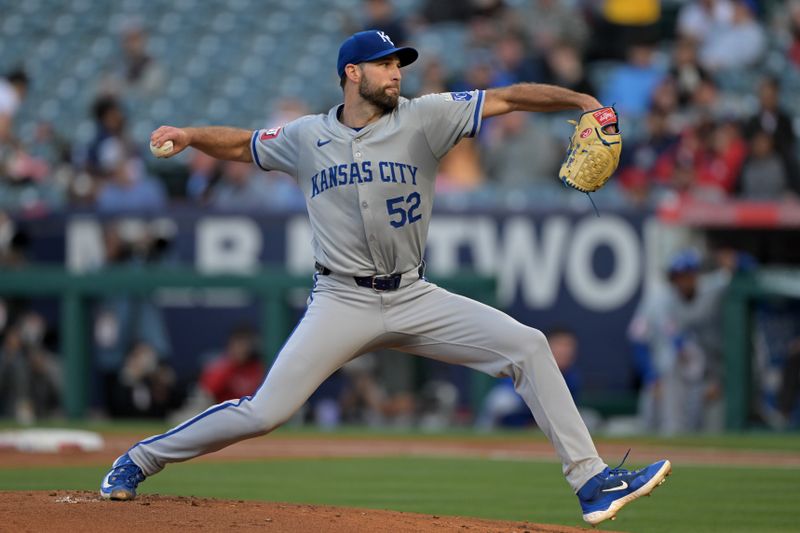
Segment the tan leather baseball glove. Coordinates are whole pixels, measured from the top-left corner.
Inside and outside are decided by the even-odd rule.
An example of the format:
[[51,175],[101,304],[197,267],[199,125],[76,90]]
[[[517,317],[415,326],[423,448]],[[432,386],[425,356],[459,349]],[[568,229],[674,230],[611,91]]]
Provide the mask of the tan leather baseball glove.
[[596,110],[584,112],[578,122],[570,121],[575,127],[565,159],[560,168],[559,177],[563,183],[583,192],[592,192],[598,190],[606,183],[618,166],[622,145],[618,122],[618,115],[613,107],[604,107]]

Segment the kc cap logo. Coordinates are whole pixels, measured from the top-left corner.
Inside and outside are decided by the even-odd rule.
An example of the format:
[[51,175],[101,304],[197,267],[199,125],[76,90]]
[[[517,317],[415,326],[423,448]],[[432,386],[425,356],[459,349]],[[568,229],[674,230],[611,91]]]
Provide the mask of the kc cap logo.
[[344,76],[345,67],[349,64],[358,64],[377,60],[390,55],[396,55],[400,61],[400,66],[403,67],[412,63],[418,58],[418,53],[414,48],[406,47],[396,47],[391,39],[385,32],[377,30],[368,30],[354,34],[342,43],[338,53],[337,70],[340,77]]
[[376,32],[379,36],[384,42],[394,46],[393,42],[385,32],[381,31]]

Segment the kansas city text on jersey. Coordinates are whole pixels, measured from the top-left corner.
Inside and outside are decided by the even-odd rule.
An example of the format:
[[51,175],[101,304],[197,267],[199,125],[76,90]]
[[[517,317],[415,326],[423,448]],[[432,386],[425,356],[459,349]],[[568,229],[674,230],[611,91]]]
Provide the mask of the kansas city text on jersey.
[[381,161],[377,162],[369,161],[364,161],[360,163],[355,162],[335,165],[322,169],[311,177],[312,190],[311,198],[331,188],[359,183],[367,183],[376,180],[386,183],[406,183],[416,186],[417,166],[399,162]]

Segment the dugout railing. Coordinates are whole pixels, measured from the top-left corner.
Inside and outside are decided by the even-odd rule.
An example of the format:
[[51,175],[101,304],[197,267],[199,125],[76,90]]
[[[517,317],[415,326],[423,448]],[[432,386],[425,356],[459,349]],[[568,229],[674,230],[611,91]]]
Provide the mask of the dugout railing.
[[[281,347],[291,329],[294,310],[288,301],[290,292],[297,289],[311,289],[310,275],[293,275],[280,268],[266,267],[248,274],[205,274],[190,268],[110,268],[88,273],[72,273],[61,267],[27,266],[18,270],[0,270],[0,296],[37,297],[56,297],[59,301],[59,340],[65,380],[63,404],[69,418],[82,418],[87,410],[92,351],[89,341],[91,314],[89,305],[93,298],[117,295],[147,295],[162,289],[242,289],[259,299],[262,311],[260,328],[265,356],[271,360]],[[496,278],[463,272],[445,277],[435,277],[431,280],[449,290],[494,306],[496,290]],[[481,399],[488,386],[487,377],[476,372],[472,379],[472,395]]]
[[763,269],[753,273],[742,273],[735,276],[727,292],[723,309],[724,389],[725,390],[726,426],[727,430],[740,431],[745,430],[748,426],[754,392],[753,387],[753,356],[754,352],[753,325],[754,306],[757,301],[772,298],[791,299],[800,300],[800,269]]

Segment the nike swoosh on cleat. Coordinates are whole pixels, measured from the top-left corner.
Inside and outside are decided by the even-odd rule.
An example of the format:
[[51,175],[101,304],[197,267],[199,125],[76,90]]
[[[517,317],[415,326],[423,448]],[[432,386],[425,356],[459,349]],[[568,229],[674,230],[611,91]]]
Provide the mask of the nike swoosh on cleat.
[[601,492],[610,492],[624,490],[628,488],[628,485],[626,481],[622,481],[620,486],[615,487],[601,490]]
[[317,144],[318,147],[321,147],[331,142],[331,140],[329,139],[325,141],[323,141],[320,139],[318,139]]
[[104,480],[103,478],[102,487],[104,489],[108,489],[112,487],[112,486],[108,481],[106,477]]

